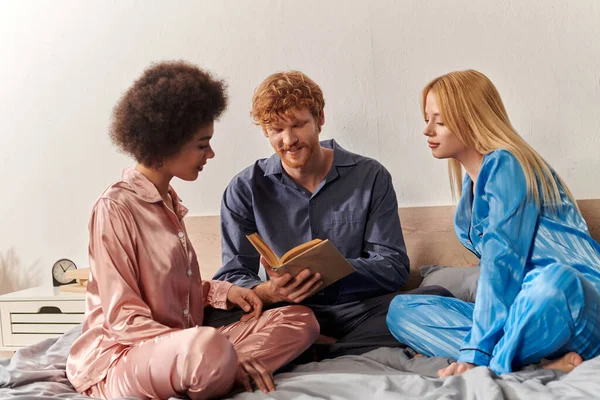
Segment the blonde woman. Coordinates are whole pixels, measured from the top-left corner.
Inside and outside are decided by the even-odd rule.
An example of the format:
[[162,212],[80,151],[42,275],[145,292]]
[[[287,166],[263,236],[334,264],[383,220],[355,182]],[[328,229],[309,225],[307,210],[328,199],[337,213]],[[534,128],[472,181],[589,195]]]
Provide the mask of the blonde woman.
[[[543,158],[518,135],[511,124],[499,94],[491,81],[478,71],[469,70],[449,73],[433,80],[423,90],[422,104],[425,122],[424,134],[435,158],[448,159],[453,190],[462,184],[455,220],[455,230],[461,243],[480,258],[480,276],[475,304],[452,298],[406,295],[398,296],[392,301],[387,318],[388,325],[395,338],[425,355],[450,357],[458,361],[439,371],[439,376],[458,375],[476,366],[487,366],[497,374],[508,373],[524,365],[561,357],[545,366],[569,372],[582,361],[600,355],[600,245],[593,240],[568,188]],[[462,168],[467,174],[462,182]]]

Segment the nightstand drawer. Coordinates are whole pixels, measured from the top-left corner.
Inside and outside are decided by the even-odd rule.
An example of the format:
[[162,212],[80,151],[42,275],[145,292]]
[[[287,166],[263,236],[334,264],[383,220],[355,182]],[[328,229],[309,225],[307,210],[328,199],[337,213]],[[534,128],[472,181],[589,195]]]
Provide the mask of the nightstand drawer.
[[30,323],[52,324],[56,323],[61,324],[66,324],[70,323],[77,324],[82,322],[83,313],[67,313],[55,314],[11,313],[11,320],[12,324],[19,323],[25,323],[32,324]]
[[70,300],[66,301],[27,301],[6,303],[2,304],[0,315],[2,330],[2,346],[7,347],[22,347],[36,343],[44,339],[56,337],[66,332],[83,321],[85,306],[84,301]]
[[12,334],[61,334],[65,333],[69,330],[78,324],[36,324],[26,323],[22,324],[16,323],[12,323]]

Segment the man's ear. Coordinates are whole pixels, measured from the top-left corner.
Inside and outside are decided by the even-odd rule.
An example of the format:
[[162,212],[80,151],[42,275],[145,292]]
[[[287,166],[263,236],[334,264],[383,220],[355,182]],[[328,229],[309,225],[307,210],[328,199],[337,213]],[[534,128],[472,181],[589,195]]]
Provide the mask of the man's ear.
[[265,137],[265,138],[269,138],[268,132],[267,131],[265,127],[263,127],[263,129],[262,127],[263,133]]
[[324,111],[322,111],[319,120],[317,121],[318,123],[319,129],[319,133],[320,133],[325,122],[325,118]]

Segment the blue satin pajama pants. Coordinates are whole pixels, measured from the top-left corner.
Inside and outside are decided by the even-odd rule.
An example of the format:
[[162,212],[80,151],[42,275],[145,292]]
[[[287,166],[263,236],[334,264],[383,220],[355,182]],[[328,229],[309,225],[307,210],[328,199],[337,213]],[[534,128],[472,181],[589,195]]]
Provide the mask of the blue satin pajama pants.
[[[543,358],[555,358],[571,351],[577,352],[585,360],[600,355],[600,293],[597,287],[572,267],[556,264],[547,267],[534,269],[526,275],[520,291],[509,310],[502,336],[493,349],[489,368],[499,374],[511,372],[529,364],[538,362]],[[387,317],[387,324],[393,336],[400,342],[427,356],[444,356],[457,359],[464,339],[471,329],[473,322],[474,304],[453,298],[425,295],[399,295],[391,302]]]

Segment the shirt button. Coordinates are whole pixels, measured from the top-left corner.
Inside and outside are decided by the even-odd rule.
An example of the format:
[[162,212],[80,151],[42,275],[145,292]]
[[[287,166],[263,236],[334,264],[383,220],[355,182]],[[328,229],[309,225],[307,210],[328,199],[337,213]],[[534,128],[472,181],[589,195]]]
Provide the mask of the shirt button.
[[187,316],[189,313],[189,311],[186,307],[183,311],[183,315]]
[[184,233],[180,231],[181,232],[178,232],[179,239],[180,238],[184,238],[185,234]]
[[187,276],[191,276],[192,275],[192,271],[193,270],[189,269],[186,271],[187,275]]

